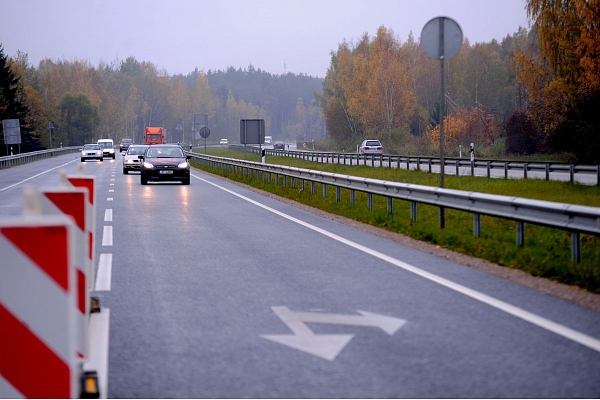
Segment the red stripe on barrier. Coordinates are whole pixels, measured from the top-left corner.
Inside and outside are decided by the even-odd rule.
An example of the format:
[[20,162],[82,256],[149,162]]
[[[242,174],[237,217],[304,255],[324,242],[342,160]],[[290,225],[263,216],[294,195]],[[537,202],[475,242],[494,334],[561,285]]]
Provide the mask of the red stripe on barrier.
[[27,398],[71,398],[70,375],[69,366],[56,355],[23,324],[17,319],[0,303],[0,374]]
[[89,251],[88,257],[91,261],[93,257],[93,233],[90,231],[88,231],[89,243],[88,249]]
[[[8,227],[0,228],[1,233],[53,279],[57,284],[67,291],[69,287],[68,278],[68,242],[67,228],[64,226],[44,226],[40,227]],[[33,242],[37,246],[31,246]]]
[[81,313],[86,314],[86,276],[81,270],[77,269],[77,274],[78,296],[78,306]]
[[69,178],[67,178],[72,185],[76,187],[83,187],[88,189],[89,195],[89,201],[93,206],[95,197],[94,194],[94,180],[91,178],[89,178],[67,177]]
[[75,220],[76,224],[81,230],[85,230],[85,219],[86,205],[84,201],[84,194],[81,192],[45,192],[44,195],[65,214],[72,216]]

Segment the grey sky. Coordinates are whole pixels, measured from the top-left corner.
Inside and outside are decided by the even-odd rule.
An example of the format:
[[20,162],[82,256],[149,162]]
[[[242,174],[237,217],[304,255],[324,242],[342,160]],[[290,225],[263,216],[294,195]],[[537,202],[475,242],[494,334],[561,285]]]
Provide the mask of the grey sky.
[[139,61],[149,61],[170,74],[187,74],[197,67],[202,70],[223,70],[230,66],[245,68],[250,64],[273,74],[281,74],[285,71],[324,77],[330,62],[330,54],[345,39],[354,43],[366,32],[373,37],[381,24],[391,29],[403,43],[411,31],[417,40],[424,25],[435,16],[447,16],[456,20],[471,43],[498,40],[517,31],[520,25],[529,29],[523,0],[246,0],[0,0],[0,40],[7,55],[14,56],[18,50],[28,54],[30,63],[35,66],[46,57],[55,60],[86,60],[96,67],[101,60],[108,63],[133,56]]

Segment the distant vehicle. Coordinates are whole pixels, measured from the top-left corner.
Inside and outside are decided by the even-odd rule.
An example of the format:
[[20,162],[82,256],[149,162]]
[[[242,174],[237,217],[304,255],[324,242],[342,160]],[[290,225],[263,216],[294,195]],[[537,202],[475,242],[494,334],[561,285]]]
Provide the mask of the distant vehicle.
[[82,149],[81,152],[81,162],[83,162],[89,159],[98,160],[103,161],[103,152],[101,147],[97,144],[85,144]]
[[359,148],[359,154],[365,154],[382,155],[383,153],[383,149],[382,145],[379,140],[369,139],[371,140],[364,140],[361,144]]
[[144,135],[144,143],[148,145],[163,144],[165,140],[166,133],[166,129],[161,127],[146,127]]
[[112,139],[99,139],[97,143],[102,148],[104,157],[111,157],[114,161],[115,157],[115,152],[114,143]]
[[228,139],[221,139],[219,143],[221,145],[228,145]]
[[123,138],[120,143],[119,148],[120,146],[120,152],[124,152],[127,151],[128,147],[133,144],[133,139]]
[[141,161],[138,156],[144,154],[146,150],[149,146],[147,145],[130,145],[128,148],[126,153],[123,158],[123,174],[127,174],[131,171],[139,171],[140,169]]
[[282,141],[275,141],[273,145],[273,149],[276,150],[285,150],[285,143]]
[[271,144],[272,142],[272,136],[265,136],[264,139],[264,144]]
[[188,162],[190,156],[186,156],[179,145],[169,145],[162,144],[158,145],[153,145],[148,147],[143,155],[137,156],[141,161],[141,184],[145,185],[150,181],[179,181],[184,185],[190,185],[190,166]]

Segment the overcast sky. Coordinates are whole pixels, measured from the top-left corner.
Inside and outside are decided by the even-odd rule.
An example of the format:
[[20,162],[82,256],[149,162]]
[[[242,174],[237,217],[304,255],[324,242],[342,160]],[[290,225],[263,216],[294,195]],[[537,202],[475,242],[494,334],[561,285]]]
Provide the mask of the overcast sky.
[[330,55],[344,39],[355,43],[366,32],[373,37],[381,25],[391,29],[403,43],[411,31],[417,40],[422,29],[429,20],[438,16],[447,16],[456,20],[471,43],[498,40],[517,31],[520,26],[529,29],[524,0],[165,0],[0,0],[0,39],[6,55],[14,56],[18,50],[28,54],[30,64],[36,67],[42,59],[63,60],[86,60],[96,67],[100,61],[109,63],[133,56],[139,61],[148,61],[171,74],[187,74],[197,68],[201,70],[224,70],[230,66],[246,68],[250,65],[274,74],[289,72],[324,77],[330,62]]

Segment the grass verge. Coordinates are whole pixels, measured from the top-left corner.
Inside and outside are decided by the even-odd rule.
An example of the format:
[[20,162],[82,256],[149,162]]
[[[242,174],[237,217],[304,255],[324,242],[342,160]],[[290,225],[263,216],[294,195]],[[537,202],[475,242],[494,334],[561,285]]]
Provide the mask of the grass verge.
[[[525,224],[525,246],[521,248],[516,245],[516,225],[514,221],[482,216],[482,233],[480,238],[473,237],[473,225],[472,214],[455,210],[447,209],[446,229],[439,229],[438,208],[433,206],[419,205],[417,222],[413,222],[410,217],[410,205],[406,201],[394,200],[392,214],[388,213],[386,197],[373,196],[373,210],[368,209],[367,195],[356,191],[356,204],[350,204],[350,191],[341,189],[341,201],[337,202],[335,190],[330,188],[324,198],[322,185],[317,184],[315,194],[311,194],[310,183],[301,190],[298,179],[292,187],[292,180],[288,178],[285,187],[281,178],[277,184],[194,165],[204,170],[319,209],[437,245],[445,248],[491,261],[500,265],[523,270],[535,276],[539,276],[584,289],[594,293],[600,293],[600,238],[592,235],[581,235],[581,263],[571,262],[570,234],[564,231],[529,224]],[[600,188],[593,186],[575,185],[563,182],[539,180],[491,179],[472,177],[447,176],[444,183],[447,188],[600,207]],[[268,157],[267,162],[335,173],[432,186],[439,186],[439,175],[420,171],[324,164],[284,157]],[[208,154],[232,158],[244,158],[243,152],[235,150],[212,148]],[[258,155],[246,153],[246,159],[250,161],[260,161]]]

